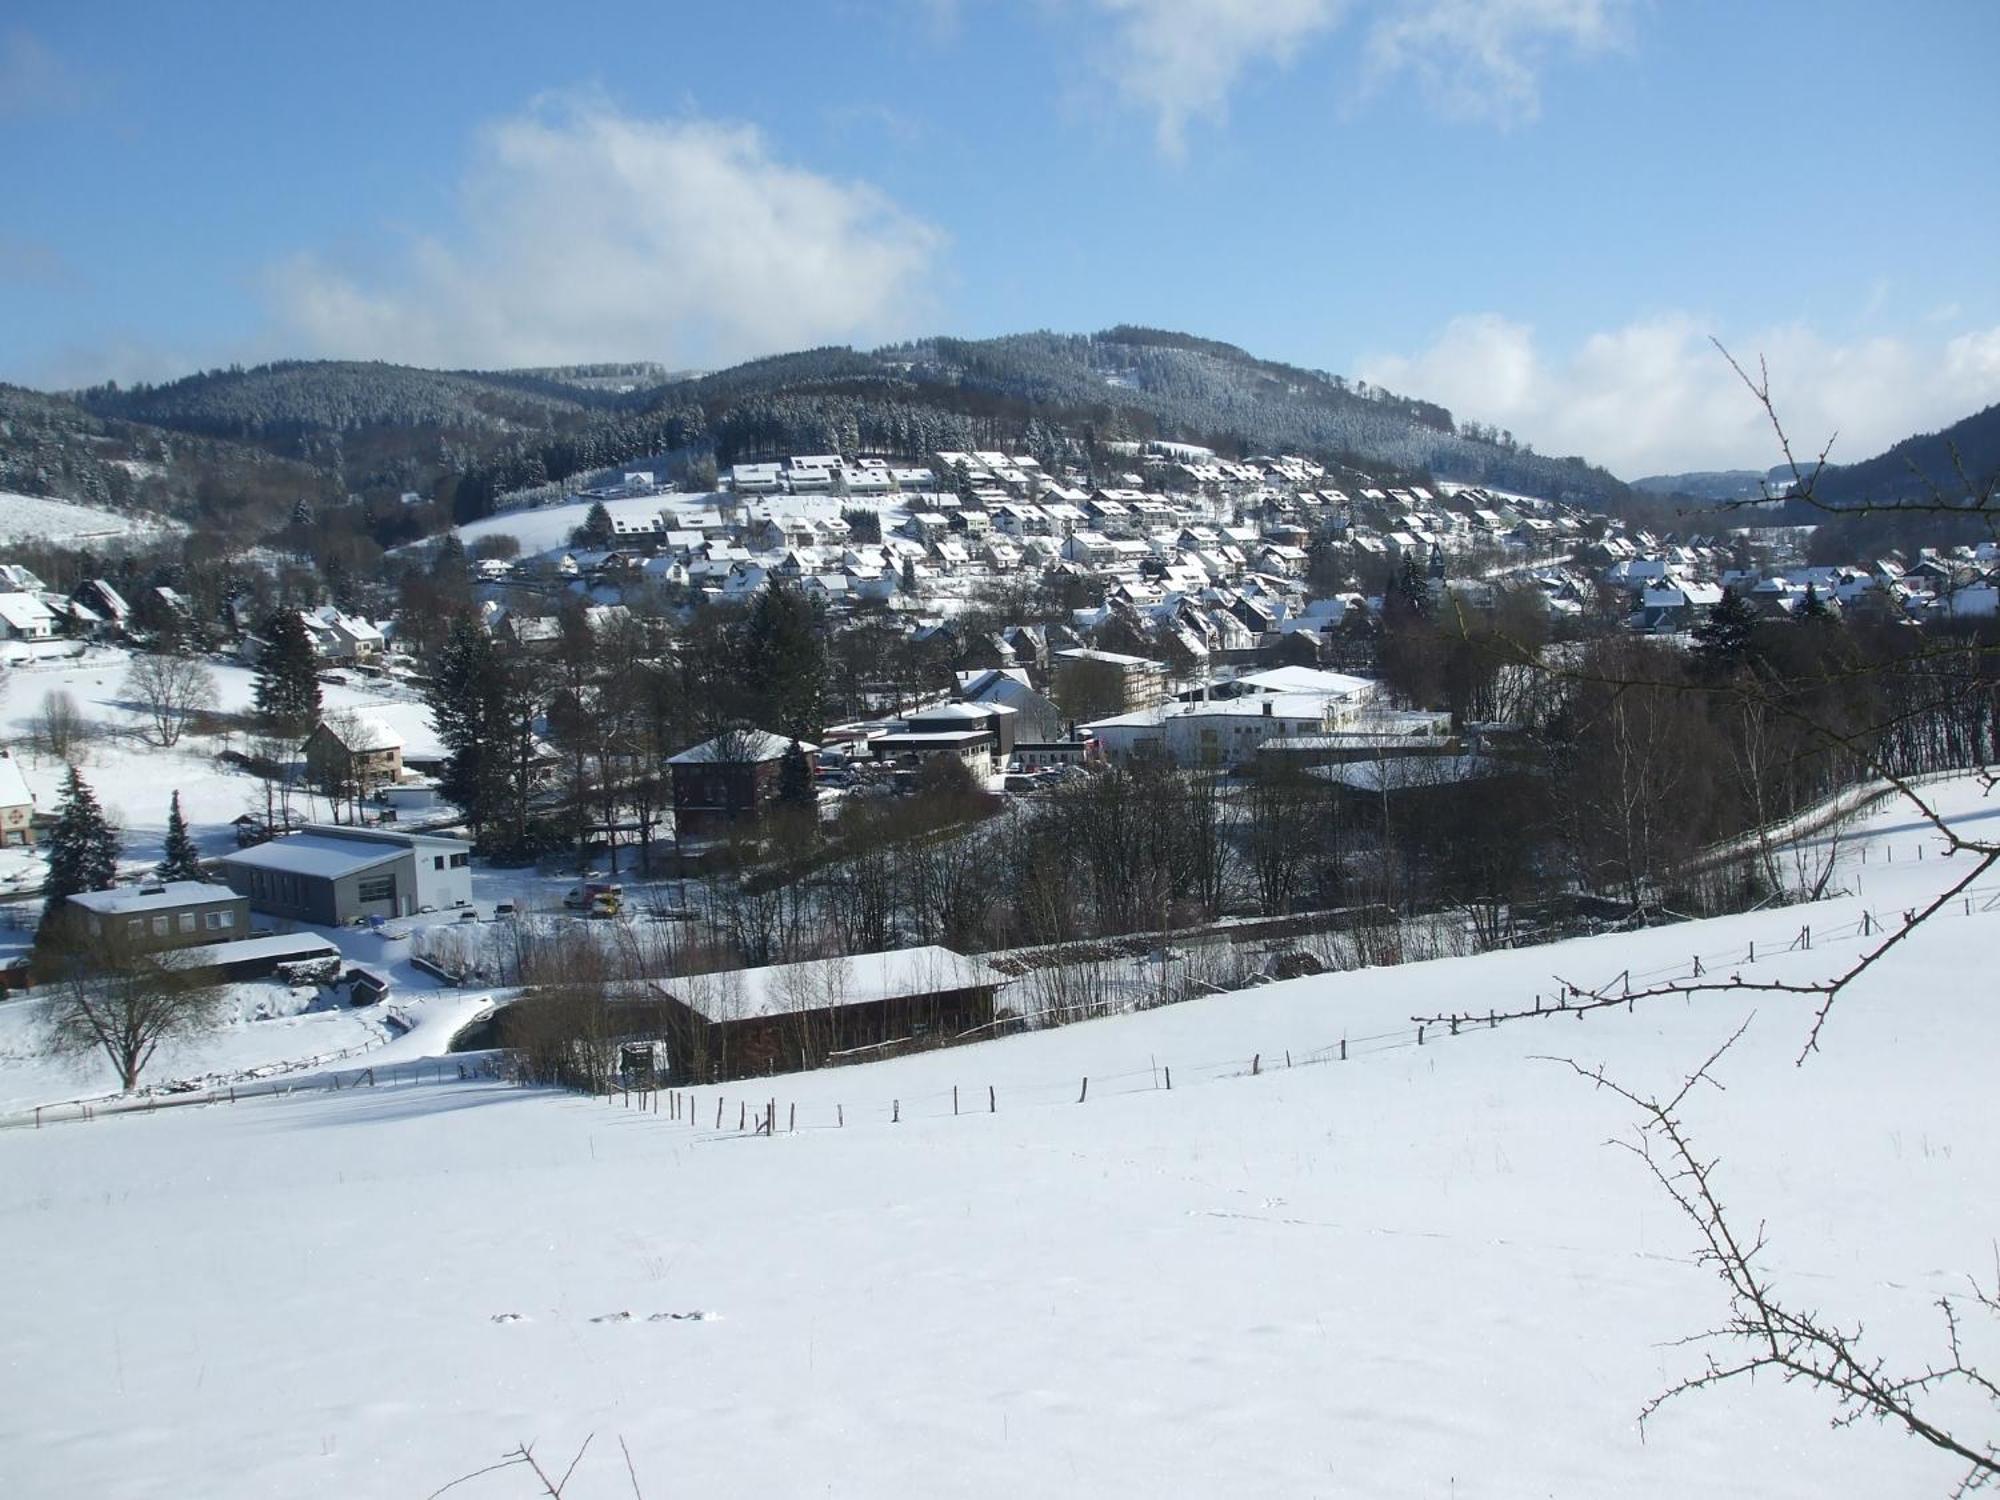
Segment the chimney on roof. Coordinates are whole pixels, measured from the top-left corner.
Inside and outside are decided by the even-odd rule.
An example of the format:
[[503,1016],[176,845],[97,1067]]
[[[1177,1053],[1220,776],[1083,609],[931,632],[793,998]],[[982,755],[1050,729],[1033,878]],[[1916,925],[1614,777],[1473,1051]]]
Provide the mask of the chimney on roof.
[[164,884],[158,881],[142,881],[138,888],[140,895],[157,895],[164,894],[165,888]]
[[1262,705],[1262,714],[1267,717],[1274,715],[1274,704],[1272,699],[1267,696]]

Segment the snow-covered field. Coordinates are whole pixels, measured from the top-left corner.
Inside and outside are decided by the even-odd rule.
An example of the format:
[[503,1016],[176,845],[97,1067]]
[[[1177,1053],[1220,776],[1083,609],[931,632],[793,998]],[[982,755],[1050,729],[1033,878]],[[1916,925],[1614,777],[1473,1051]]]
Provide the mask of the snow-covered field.
[[[458,527],[458,536],[468,548],[483,537],[510,535],[519,542],[524,557],[568,548],[571,533],[585,521],[593,502],[585,500],[538,508],[520,508]],[[847,499],[828,494],[742,496],[751,513],[823,519],[835,519],[842,508],[875,509],[883,514],[885,532],[907,520],[906,497],[900,495]],[[616,499],[603,502],[613,520],[645,521],[667,512],[694,512],[716,509],[719,504],[733,502],[736,496],[710,494],[665,494],[656,496]]]
[[117,513],[67,501],[0,491],[0,544],[28,540],[72,544],[110,540],[148,533],[185,529],[177,523],[161,518]]
[[[254,777],[217,761],[218,741],[188,736],[170,749],[145,744],[135,734],[145,715],[121,690],[131,657],[123,649],[95,647],[76,659],[46,659],[9,668],[0,689],[0,744],[10,745],[41,810],[57,806],[65,766],[54,758],[36,758],[28,744],[32,722],[48,693],[68,692],[86,719],[102,731],[86,750],[79,770],[125,833],[125,855],[135,868],[157,860],[172,792],[180,790],[184,814],[205,854],[215,855],[234,847],[229,822],[248,810],[262,811],[262,785]],[[426,705],[385,689],[328,683],[321,690],[326,708],[360,707],[404,736],[405,753],[436,753],[439,748]],[[254,703],[254,676],[246,667],[210,663],[217,681],[218,707],[230,711],[246,710]],[[10,875],[39,883],[39,854],[0,850],[0,883]]]
[[[1557,986],[1687,970],[1806,979],[1851,963],[1862,908],[1892,920],[1957,873],[1903,809],[1886,808],[1844,853],[1850,895],[1819,904],[1484,957],[1307,979],[1127,1017],[876,1065],[695,1092],[691,1119],[482,1083],[351,1090],[0,1132],[0,1278],[18,1290],[0,1327],[0,1490],[34,1497],[426,1495],[526,1441],[559,1466],[595,1434],[566,1495],[629,1495],[621,1438],[646,1495],[1874,1496],[1948,1494],[1958,1471],[1910,1439],[1871,1425],[1833,1432],[1824,1395],[1768,1381],[1672,1403],[1640,1434],[1634,1414],[1701,1356],[1672,1342],[1720,1318],[1719,1287],[1691,1261],[1691,1233],[1632,1157],[1605,1144],[1630,1128],[1630,1110],[1547,1057],[1577,1057],[1643,1089],[1667,1088],[1751,1015],[1749,1031],[1685,1113],[1735,1214],[1768,1227],[1767,1270],[1801,1304],[1866,1327],[1868,1346],[1902,1367],[1942,1352],[1936,1300],[1992,1273],[2000,1022],[1983,979],[2000,913],[1954,905],[1839,1002],[1819,1057],[1795,1067],[1809,1019],[1805,998],[1717,993],[1413,1041],[1412,1015],[1522,1003]],[[454,1497],[533,1494],[516,1469],[459,1485]],[[738,1135],[738,1109],[776,1099],[777,1138]],[[1942,793],[1978,829],[1994,813],[1968,780]],[[2000,1365],[1991,1323],[1971,1320],[1972,1354]],[[1810,951],[1779,951],[1809,923]]]

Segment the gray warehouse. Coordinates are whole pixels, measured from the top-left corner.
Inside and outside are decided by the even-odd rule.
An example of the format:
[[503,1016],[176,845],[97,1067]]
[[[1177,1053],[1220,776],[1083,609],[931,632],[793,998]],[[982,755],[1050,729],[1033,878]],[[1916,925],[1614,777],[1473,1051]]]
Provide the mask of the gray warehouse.
[[219,863],[224,879],[259,912],[322,925],[341,925],[370,917],[395,917],[471,904],[470,844],[453,838],[338,826],[311,825],[298,832],[228,855]]

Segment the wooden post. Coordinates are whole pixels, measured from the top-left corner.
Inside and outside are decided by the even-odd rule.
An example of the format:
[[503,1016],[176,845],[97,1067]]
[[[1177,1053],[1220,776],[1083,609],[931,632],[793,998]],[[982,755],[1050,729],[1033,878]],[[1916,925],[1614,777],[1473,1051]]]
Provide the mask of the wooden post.
[[952,1088],[953,1106],[953,1111],[954,1117],[958,1116],[960,1112],[959,1105],[959,1091],[958,1087],[955,1083]]
[[747,1101],[739,1101],[739,1133],[747,1128]]
[[892,1124],[900,1122],[900,1099],[892,1101]]
[[837,1103],[837,1128],[844,1128],[844,1105]]
[[1285,1052],[1285,1063],[1287,1070],[1293,1066],[1291,1055],[1288,1048]]
[[1088,1081],[1087,1075],[1085,1075],[1082,1080],[1078,1103],[1081,1104],[1087,1099]]
[[1261,1071],[1261,1054],[1254,1054],[1252,1072],[1253,1076],[1258,1076]]
[[796,1102],[794,1101],[789,1106],[789,1112],[788,1133],[795,1133],[796,1129]]
[[997,1113],[997,1097],[994,1086],[989,1085],[989,1113]]
[[1425,1042],[1425,1027],[1421,1025],[1417,1029],[1417,1045],[1421,1047]]
[[1170,1065],[1164,1069],[1165,1077],[1165,1082],[1167,1091],[1172,1091],[1171,1070]]
[[1748,962],[1753,964],[1756,960],[1756,953],[1754,939],[1748,944]]
[[1347,1039],[1343,1037],[1340,1043],[1340,1060],[1344,1061],[1347,1060]]
[[714,1129],[718,1130],[722,1127],[723,1109],[723,1100],[719,1095],[716,1102],[716,1116]]

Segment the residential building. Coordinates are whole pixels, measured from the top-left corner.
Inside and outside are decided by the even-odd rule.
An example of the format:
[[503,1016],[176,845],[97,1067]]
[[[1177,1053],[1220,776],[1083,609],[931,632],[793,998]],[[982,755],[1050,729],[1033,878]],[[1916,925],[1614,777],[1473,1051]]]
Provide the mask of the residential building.
[[365,793],[402,779],[404,741],[397,732],[374,717],[357,713],[322,720],[302,745],[302,754],[314,785],[352,788]]
[[[667,765],[672,783],[677,837],[683,841],[723,836],[734,829],[757,824],[778,796],[781,763],[793,742],[777,734],[751,729],[728,731],[669,758]],[[800,742],[809,764],[818,746]]]
[[227,886],[196,881],[155,882],[71,895],[68,902],[72,927],[87,944],[100,944],[126,952],[144,952],[231,941],[249,935],[249,903],[241,894]]
[[36,842],[33,824],[34,799],[18,763],[6,749],[0,749],[0,846],[31,846]]

